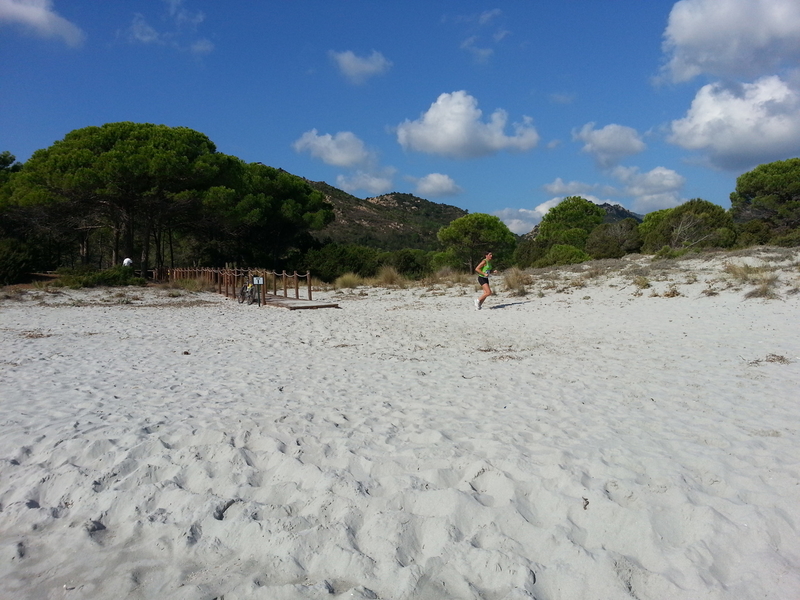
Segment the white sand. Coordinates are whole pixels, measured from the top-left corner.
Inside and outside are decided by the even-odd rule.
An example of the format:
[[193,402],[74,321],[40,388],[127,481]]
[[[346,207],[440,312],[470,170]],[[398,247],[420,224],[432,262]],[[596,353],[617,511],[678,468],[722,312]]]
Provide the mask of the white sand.
[[[651,288],[638,291],[629,274],[537,280],[525,298],[500,292],[479,312],[472,311],[473,286],[317,293],[317,297],[339,301],[341,309],[302,311],[249,307],[207,292],[170,299],[164,290],[38,292],[0,302],[0,599],[287,599],[304,598],[613,600],[618,599],[800,599],[800,319],[798,256],[780,259],[778,299],[743,299],[752,285],[738,285],[721,270],[722,260],[681,262],[669,271],[650,270]],[[681,296],[664,297],[672,285]]]

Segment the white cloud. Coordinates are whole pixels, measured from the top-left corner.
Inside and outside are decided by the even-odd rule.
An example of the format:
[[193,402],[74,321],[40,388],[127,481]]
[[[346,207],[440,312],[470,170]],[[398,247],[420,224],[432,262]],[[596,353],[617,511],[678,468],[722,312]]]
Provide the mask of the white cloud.
[[564,182],[561,178],[557,178],[551,183],[543,186],[546,191],[551,194],[563,197],[578,195],[583,195],[595,190],[598,186],[595,184],[589,184],[576,181]]
[[702,73],[724,77],[760,76],[771,73],[781,66],[797,64],[800,59],[800,2],[796,0],[681,0],[673,6],[664,35],[663,48],[669,59],[662,72],[676,82],[687,81]]
[[574,94],[566,93],[550,93],[549,98],[550,102],[554,104],[561,104],[565,105],[574,103],[576,97]]
[[706,153],[711,164],[724,169],[737,170],[749,168],[758,164],[786,158],[800,154],[800,89],[794,88],[777,76],[763,77],[754,83],[738,85],[709,84],[699,90],[686,116],[671,123],[671,134],[667,140],[689,150],[696,150]]
[[681,203],[680,193],[685,183],[685,178],[675,171],[664,167],[657,167],[645,173],[640,173],[638,167],[626,167],[618,166],[610,173],[624,185],[623,194],[633,198],[633,211],[640,213],[647,213],[652,211],[676,206]]
[[200,55],[210,54],[215,48],[214,44],[210,41],[206,39],[201,39],[194,42],[190,45],[190,50],[193,54]]
[[350,50],[341,52],[330,51],[329,54],[336,64],[341,72],[352,82],[358,84],[362,83],[370,77],[384,73],[391,68],[392,63],[388,60],[380,53],[374,50],[368,57],[359,57]]
[[67,45],[75,47],[81,45],[86,37],[84,33],[79,27],[55,13],[52,0],[0,0],[0,22],[20,24],[33,31],[38,35],[44,37],[61,38]]
[[149,23],[143,14],[135,13],[131,24],[126,33],[129,41],[144,44],[157,44],[171,47],[184,52],[189,52],[198,56],[209,54],[214,51],[215,47],[211,41],[205,38],[198,39],[192,42],[185,42],[186,37],[193,35],[198,25],[205,20],[205,15],[201,12],[192,12],[183,7],[184,0],[164,0],[167,7],[167,14],[164,18],[172,22],[172,30],[164,31],[159,31]]
[[457,195],[463,191],[455,182],[452,178],[447,175],[438,173],[431,173],[420,179],[416,180],[416,194],[423,197],[440,197]]
[[522,235],[528,233],[540,222],[542,215],[535,210],[527,209],[521,209],[507,208],[502,210],[494,212],[493,215],[498,217],[512,232],[518,235]]
[[129,29],[129,40],[139,42],[146,44],[155,43],[165,43],[158,31],[148,24],[143,15],[138,13],[134,15],[133,21]]
[[510,136],[505,134],[508,116],[505,110],[497,109],[491,116],[489,122],[481,122],[482,112],[478,107],[477,100],[464,91],[456,91],[451,94],[443,93],[418,120],[412,121],[406,120],[397,127],[398,141],[404,149],[459,158],[474,158],[492,154],[502,150],[525,151],[535,147],[539,140],[539,136],[529,117],[523,117],[523,122],[513,124],[514,134]]
[[319,135],[316,128],[306,132],[297,140],[292,145],[295,151],[300,152],[308,151],[313,157],[320,159],[327,164],[342,167],[354,167],[360,165],[366,165],[375,158],[366,148],[364,143],[354,134],[348,131],[336,133],[333,137],[329,134]]
[[205,20],[205,15],[201,12],[193,12],[183,7],[184,0],[164,0],[168,7],[169,14],[175,21],[179,27],[187,27],[194,28]]
[[598,130],[594,129],[595,123],[591,122],[584,125],[580,131],[572,130],[573,139],[586,142],[581,151],[592,155],[598,166],[602,168],[609,168],[617,164],[624,158],[642,152],[646,147],[635,129],[617,124],[610,124]]
[[491,10],[485,11],[478,16],[478,23],[481,25],[486,25],[496,18],[502,15],[502,9],[493,9]]
[[477,46],[478,36],[473,36],[463,41],[460,46],[460,49],[470,52],[477,63],[483,64],[487,63],[489,59],[494,53],[494,49],[482,47]]
[[359,171],[349,176],[341,175],[337,176],[337,187],[349,193],[352,193],[359,190],[363,190],[373,195],[379,195],[388,192],[392,186],[392,179],[390,175],[385,175],[375,174]]
[[622,205],[620,203],[607,197],[631,197],[632,210],[638,213],[646,213],[654,210],[676,206],[682,202],[680,193],[685,183],[685,178],[673,170],[661,166],[641,174],[638,167],[629,167],[617,166],[608,173],[622,184],[619,188],[614,186],[573,181],[566,182],[559,178],[544,186],[545,190],[556,197],[536,207],[535,210],[543,215],[564,198],[570,196],[579,196],[598,205],[606,203]]

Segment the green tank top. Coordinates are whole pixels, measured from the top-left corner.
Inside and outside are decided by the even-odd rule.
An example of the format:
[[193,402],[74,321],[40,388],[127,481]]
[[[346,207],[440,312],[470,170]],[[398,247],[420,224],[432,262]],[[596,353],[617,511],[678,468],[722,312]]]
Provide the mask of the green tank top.
[[492,270],[492,266],[490,262],[486,262],[482,268],[481,270],[483,275],[483,276],[488,278],[490,273]]

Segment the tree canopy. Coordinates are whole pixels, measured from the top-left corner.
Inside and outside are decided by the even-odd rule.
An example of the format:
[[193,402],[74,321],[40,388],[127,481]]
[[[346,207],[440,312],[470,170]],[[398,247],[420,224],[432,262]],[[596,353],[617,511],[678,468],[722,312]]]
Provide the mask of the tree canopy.
[[730,195],[731,210],[736,221],[743,222],[758,219],[765,221],[774,228],[797,228],[800,224],[800,158],[793,158],[786,160],[763,164],[737,178],[736,190]]
[[730,247],[736,241],[732,218],[728,212],[720,206],[699,198],[695,198],[677,207],[648,214],[640,227],[643,239],[643,251],[648,252],[655,252],[666,246],[673,249],[715,247]]
[[516,245],[516,237],[498,217],[482,213],[473,213],[457,219],[439,230],[438,237],[441,243],[455,254],[472,271],[486,252],[493,252],[497,261],[502,262],[509,259]]
[[557,205],[549,210],[542,219],[537,237],[552,244],[564,244],[583,249],[587,239],[592,230],[603,222],[605,211],[595,204],[579,196],[571,196],[564,199]]
[[333,218],[332,207],[301,178],[259,163],[247,164],[237,158],[217,152],[214,144],[203,134],[188,128],[126,122],[74,130],[48,148],[37,151],[10,180],[2,210],[17,214],[17,237],[44,237],[65,246],[78,242],[82,259],[88,262],[91,244],[106,246],[114,264],[119,262],[122,254],[138,258],[143,271],[151,264],[151,251],[155,256],[155,266],[164,266],[177,250],[195,258],[218,262],[237,261],[258,261],[261,266],[274,266],[287,256],[308,230],[321,228]]

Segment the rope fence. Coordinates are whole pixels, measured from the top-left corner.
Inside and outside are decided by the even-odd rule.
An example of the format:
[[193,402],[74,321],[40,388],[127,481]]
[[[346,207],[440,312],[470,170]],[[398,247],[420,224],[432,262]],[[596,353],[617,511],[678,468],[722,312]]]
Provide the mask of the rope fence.
[[171,282],[182,280],[198,280],[213,288],[219,293],[229,298],[235,298],[241,286],[253,282],[253,277],[262,277],[264,282],[260,287],[262,305],[266,305],[267,289],[272,288],[271,295],[278,296],[279,286],[285,299],[289,297],[289,289],[293,287],[295,299],[300,299],[300,280],[305,278],[307,291],[307,300],[312,301],[312,288],[310,271],[304,274],[281,272],[263,269],[248,269],[197,267],[177,268],[167,270],[166,279]]

